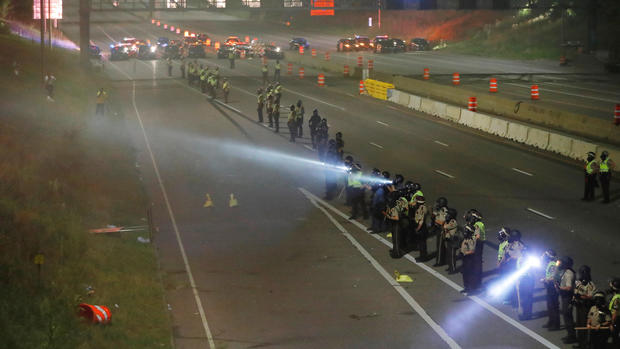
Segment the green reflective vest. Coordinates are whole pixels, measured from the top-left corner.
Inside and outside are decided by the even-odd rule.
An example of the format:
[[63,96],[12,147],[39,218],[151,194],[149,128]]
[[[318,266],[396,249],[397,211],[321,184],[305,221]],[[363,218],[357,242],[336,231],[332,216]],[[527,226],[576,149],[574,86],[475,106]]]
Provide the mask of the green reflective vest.
[[619,301],[620,303],[620,293],[616,293],[612,298],[610,301],[609,306],[609,310],[612,311],[613,304],[617,301]]
[[267,66],[265,64],[261,69],[263,73],[266,73],[268,70]]
[[600,163],[599,172],[601,173],[605,173],[609,172],[609,167],[608,162],[609,158],[606,159]]
[[553,279],[556,273],[557,269],[557,261],[553,260],[548,262],[545,272],[545,277],[548,281],[549,280]]
[[351,173],[348,177],[348,186],[355,188],[360,188],[362,187],[362,183],[360,180],[360,178],[362,174],[361,172],[357,172],[355,173]]
[[422,191],[421,190],[417,190],[411,197],[410,202],[409,200],[409,205],[413,206],[414,205],[416,204],[416,198],[419,196],[424,196]]
[[276,63],[275,65],[275,69],[278,70],[282,69],[281,68],[281,67],[280,63]]
[[486,240],[486,235],[484,223],[481,221],[477,221],[479,222],[474,223],[474,227],[478,228],[480,236],[480,240]]
[[500,261],[504,258],[505,252],[505,250],[508,244],[508,241],[503,241],[499,244],[498,253],[498,261]]
[[586,172],[588,175],[593,173],[592,165],[595,161],[593,160],[589,162],[586,165]]
[[264,96],[261,92],[261,94],[258,94],[257,99],[257,103],[262,104],[264,103]]

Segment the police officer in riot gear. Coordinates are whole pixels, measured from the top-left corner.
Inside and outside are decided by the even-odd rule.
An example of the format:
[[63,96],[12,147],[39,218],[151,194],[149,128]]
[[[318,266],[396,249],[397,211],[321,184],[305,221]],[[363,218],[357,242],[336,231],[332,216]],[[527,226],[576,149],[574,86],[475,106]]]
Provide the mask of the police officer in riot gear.
[[597,185],[596,178],[599,167],[595,160],[595,152],[588,152],[586,164],[584,168],[584,172],[585,180],[583,201],[589,201],[594,200],[595,194],[595,188]]
[[446,216],[446,220],[443,227],[444,247],[446,262],[448,265],[447,271],[451,274],[456,273],[456,256],[457,251],[460,246],[461,240],[458,233],[457,211],[453,208],[448,208],[448,213]]
[[542,326],[550,331],[560,330],[560,324],[559,299],[559,294],[555,284],[559,281],[557,267],[558,258],[556,252],[551,249],[547,249],[543,255],[543,261],[545,268],[545,277],[541,280],[546,290],[546,302],[548,318],[547,323]]
[[406,243],[410,226],[408,212],[409,206],[405,191],[393,191],[388,196],[388,209],[386,213],[386,218],[390,221],[392,237],[392,243],[393,247],[390,251],[390,256],[393,258],[401,258],[405,253]]
[[472,279],[475,267],[474,265],[475,251],[476,240],[474,235],[475,229],[471,224],[465,225],[464,233],[464,237],[460,247],[459,251],[462,256],[462,269],[461,269],[463,280],[464,289],[459,292],[467,295],[473,290]]
[[442,233],[443,231],[443,226],[445,222],[448,211],[448,200],[444,197],[439,197],[436,201],[432,211],[433,233],[437,234],[436,235],[436,249],[437,253],[436,258],[435,267],[445,265],[445,246],[443,240],[444,238]]
[[615,163],[609,158],[609,152],[606,150],[600,154],[601,161],[599,165],[599,177],[601,184],[604,199],[602,203],[610,203],[610,184],[612,171],[615,167]]
[[573,259],[567,256],[560,259],[559,268],[560,277],[559,278],[560,282],[556,284],[559,290],[560,298],[561,312],[567,334],[566,336],[562,338],[563,343],[570,344],[577,342],[574,325],[572,301],[574,293],[575,279],[575,273],[572,268],[573,264]]

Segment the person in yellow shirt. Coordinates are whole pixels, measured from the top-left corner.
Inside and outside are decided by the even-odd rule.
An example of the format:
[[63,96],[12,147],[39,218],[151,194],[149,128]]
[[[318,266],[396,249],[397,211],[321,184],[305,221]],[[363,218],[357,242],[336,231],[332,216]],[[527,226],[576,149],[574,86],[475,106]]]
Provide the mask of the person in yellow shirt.
[[102,88],[100,88],[97,93],[96,102],[96,115],[100,115],[102,116],[104,115],[105,103],[108,97],[107,92]]

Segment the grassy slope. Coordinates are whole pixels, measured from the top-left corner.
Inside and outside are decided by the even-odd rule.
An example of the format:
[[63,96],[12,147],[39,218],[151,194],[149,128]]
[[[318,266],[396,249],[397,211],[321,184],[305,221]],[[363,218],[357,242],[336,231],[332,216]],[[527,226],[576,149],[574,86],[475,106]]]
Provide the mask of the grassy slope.
[[[122,118],[97,124],[92,123],[94,96],[98,86],[105,83],[100,77],[88,76],[77,70],[77,54],[55,50],[49,68],[58,77],[55,103],[46,102],[40,81],[37,45],[3,34],[0,38],[0,120],[0,348],[170,348],[170,327],[153,247],[136,242],[136,237],[147,233],[124,233],[120,236],[93,236],[85,230],[110,224],[123,225],[145,225],[146,198],[138,178],[134,157]],[[88,303],[109,306],[112,312],[112,323],[107,326],[92,326],[75,317],[77,303],[83,300]],[[40,284],[32,256],[41,251],[45,256]],[[17,78],[13,77],[11,66],[15,58],[22,65],[22,74]],[[94,286],[94,295],[86,296],[86,285]]]

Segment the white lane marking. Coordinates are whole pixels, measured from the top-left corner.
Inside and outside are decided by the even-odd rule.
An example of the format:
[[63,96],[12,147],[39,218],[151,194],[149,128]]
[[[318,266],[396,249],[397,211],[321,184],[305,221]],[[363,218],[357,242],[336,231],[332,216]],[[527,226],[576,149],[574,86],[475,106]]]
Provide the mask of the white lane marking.
[[398,111],[399,109],[393,106],[388,105],[387,107],[391,109],[396,110]]
[[373,142],[368,143],[378,148],[383,149],[384,147],[380,145]]
[[513,170],[519,173],[529,176],[533,176],[534,175],[530,173],[513,167],[512,170]]
[[287,88],[282,88],[286,91],[288,91],[294,94],[310,99],[323,104],[328,105],[334,108],[338,109],[342,111],[345,111],[346,109],[342,107],[326,102],[316,98],[312,97],[308,95],[299,93],[294,91]]
[[112,66],[115,69],[124,75],[130,80],[133,80],[133,77],[132,77],[127,73],[116,65],[116,64],[111,61],[108,61],[108,64]]
[[256,94],[241,88],[235,86],[235,87],[232,88],[235,89],[236,89],[242,92],[252,96],[256,96]]
[[554,220],[556,218],[551,216],[550,216],[544,213],[531,208],[527,208],[527,210],[533,213],[541,216],[550,220]]
[[[506,322],[537,341],[546,347],[552,349],[560,349],[560,348],[535,332],[524,326],[520,323],[502,312],[477,296],[467,296],[472,300],[497,316]],[[415,258],[408,254],[403,257],[429,273],[455,290],[460,292],[464,288],[462,287],[427,265],[416,261]],[[349,216],[313,194],[302,188],[301,190],[308,196],[312,197],[312,199],[326,207],[336,214],[347,220]],[[369,234],[373,237],[392,249],[392,244],[377,234]],[[348,221],[364,232],[367,233],[366,227],[362,224],[355,220],[350,220]]]
[[109,39],[113,42],[116,42],[116,40],[112,37],[100,26],[98,26],[99,30]]
[[454,179],[455,177],[447,173],[440,170],[433,170],[437,173],[446,177]]
[[199,296],[198,291],[183,243],[180,235],[175,216],[172,210],[168,197],[167,192],[162,180],[158,166],[151,148],[149,140],[139,112],[136,103],[135,95],[136,97],[135,81],[133,81],[132,102],[135,113],[138,120],[153,167],[164,199],[169,216],[171,220],[181,254],[194,296],[197,307],[200,315],[204,330],[208,340],[210,348],[215,349],[215,345],[206,317],[201,300]]
[[304,147],[311,151],[315,151],[314,150],[311,146],[307,145],[304,145]]
[[384,122],[380,121],[375,121],[378,123],[385,126],[389,127],[390,125]]
[[328,218],[363,256],[386,280],[401,296],[422,319],[447,343],[450,348],[461,348],[444,330],[444,329],[435,322],[417,302],[379,263],[335,218],[324,208],[321,206],[309,195],[312,195],[302,188],[299,189],[313,205],[323,212]]
[[352,98],[356,98],[357,96],[354,95],[349,93],[345,93],[346,95],[352,97]]
[[213,102],[215,102],[224,107],[234,111],[240,114],[245,115],[245,114],[238,109],[231,106],[227,104],[216,99],[212,99]]
[[448,147],[449,145],[445,143],[435,140],[434,143],[436,143],[445,147]]
[[[596,89],[589,88],[572,85],[570,86],[566,86],[566,84],[561,84],[549,82],[545,82],[541,84],[558,86],[563,87],[567,87],[571,88],[576,89],[593,92],[595,93],[599,93],[616,95],[618,93],[617,92],[606,90],[603,86],[600,90]],[[557,79],[559,78],[555,77],[553,78]],[[566,80],[568,79],[563,79]]]
[[[545,88],[540,92],[544,93],[546,91],[554,93],[567,95],[570,96],[579,97],[587,99],[602,101],[611,103],[615,103],[618,101],[616,100],[609,99],[605,98],[602,98],[591,96],[573,93],[550,89]],[[513,83],[506,83],[504,84],[511,85],[521,87],[529,89],[532,87],[530,86]]]

